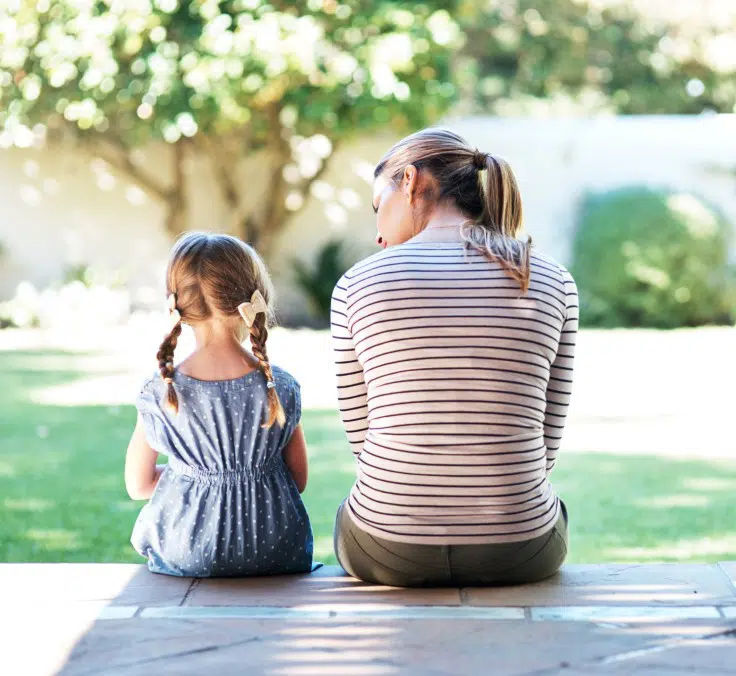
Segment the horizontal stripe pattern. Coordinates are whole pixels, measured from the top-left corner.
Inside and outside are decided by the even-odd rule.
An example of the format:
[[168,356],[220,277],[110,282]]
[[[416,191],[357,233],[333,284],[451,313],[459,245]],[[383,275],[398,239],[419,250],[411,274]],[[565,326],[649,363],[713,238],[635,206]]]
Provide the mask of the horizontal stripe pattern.
[[578,320],[578,291],[567,269],[535,251],[529,292],[522,295],[516,282],[509,278],[498,264],[458,243],[400,245],[379,253],[353,267],[341,279],[333,292],[331,321],[340,410],[347,437],[358,464],[358,475],[348,502],[356,521],[368,532],[387,539],[416,543],[470,544],[514,542],[538,537],[551,529],[559,515],[559,501],[548,479],[556,461],[569,406]]

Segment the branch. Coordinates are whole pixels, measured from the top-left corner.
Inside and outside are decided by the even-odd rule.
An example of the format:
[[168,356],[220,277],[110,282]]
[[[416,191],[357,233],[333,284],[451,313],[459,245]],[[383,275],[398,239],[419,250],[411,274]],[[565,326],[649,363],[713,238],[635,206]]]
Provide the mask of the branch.
[[221,188],[226,202],[231,209],[237,209],[241,201],[235,180],[235,168],[228,155],[217,141],[209,136],[202,134],[198,134],[195,138],[198,142],[199,147],[210,157],[215,177]]
[[[145,172],[132,161],[128,150],[124,143],[114,137],[105,134],[102,142],[93,142],[89,139],[81,137],[82,143],[90,153],[100,158],[127,177],[152,196],[165,202],[171,198],[172,190]],[[110,152],[110,147],[114,148],[116,152]]]

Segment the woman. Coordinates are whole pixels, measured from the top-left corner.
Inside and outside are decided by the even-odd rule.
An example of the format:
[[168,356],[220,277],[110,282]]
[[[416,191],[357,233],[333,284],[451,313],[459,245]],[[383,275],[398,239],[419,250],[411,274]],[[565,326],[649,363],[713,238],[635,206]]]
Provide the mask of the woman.
[[522,203],[510,165],[492,155],[475,150],[456,134],[442,129],[428,129],[409,136],[390,149],[376,167],[373,207],[377,215],[378,242],[384,250],[351,268],[338,283],[333,295],[332,322],[341,414],[358,466],[358,479],[338,512],[334,539],[337,558],[348,573],[369,582],[398,586],[515,584],[541,580],[557,572],[567,553],[567,513],[550,483],[568,408],[578,316],[577,289],[567,269],[515,238],[522,225]]

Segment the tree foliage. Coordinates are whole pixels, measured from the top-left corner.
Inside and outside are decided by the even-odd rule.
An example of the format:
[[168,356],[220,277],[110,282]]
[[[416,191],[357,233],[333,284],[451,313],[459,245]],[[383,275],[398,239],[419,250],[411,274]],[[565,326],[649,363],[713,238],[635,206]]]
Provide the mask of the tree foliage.
[[729,0],[711,2],[709,8],[694,2],[684,14],[671,11],[667,0],[458,0],[454,14],[466,37],[465,47],[458,54],[454,68],[464,111],[506,114],[593,112],[605,111],[626,114],[694,114],[706,111],[736,113],[736,6]]
[[[169,205],[169,226],[173,233],[184,226],[186,192],[182,167],[187,152],[204,152],[210,157],[238,233],[263,248],[286,218],[286,207],[299,208],[305,192],[322,171],[335,143],[360,131],[389,126],[401,132],[425,125],[444,113],[453,98],[448,62],[459,33],[448,14],[421,3],[312,0],[289,2],[246,0],[180,2],[175,0],[18,0],[13,8],[0,10],[0,123],[4,131],[0,142],[25,146],[47,133],[71,133]],[[138,166],[130,150],[157,138],[171,145],[174,185],[165,185]],[[266,193],[250,199],[233,178],[239,159],[261,152],[269,179]]]
[[[194,152],[208,156],[230,219],[220,226],[244,237],[268,254],[271,241],[323,174],[336,145],[356,134],[387,128],[401,134],[434,122],[454,104],[456,113],[506,114],[551,112],[696,113],[708,110],[733,112],[736,105],[736,11],[732,8],[714,23],[652,19],[622,0],[467,0],[404,2],[385,0],[38,0],[14,0],[0,5],[0,147],[27,146],[69,137],[119,170],[167,207],[167,229],[174,235],[187,227],[186,157]],[[135,149],[157,140],[168,143],[171,180],[148,172]],[[263,191],[239,183],[237,168],[243,157],[255,157],[266,178]]]

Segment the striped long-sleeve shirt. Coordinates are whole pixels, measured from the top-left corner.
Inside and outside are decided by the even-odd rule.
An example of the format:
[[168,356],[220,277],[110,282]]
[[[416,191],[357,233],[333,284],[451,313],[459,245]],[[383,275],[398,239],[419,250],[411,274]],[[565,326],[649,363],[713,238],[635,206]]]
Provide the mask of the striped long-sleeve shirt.
[[533,252],[530,288],[525,295],[498,264],[459,243],[409,243],[384,250],[349,269],[335,288],[332,305],[332,331],[342,419],[358,465],[358,476],[347,502],[357,523],[368,532],[387,539],[416,543],[463,544],[522,541],[542,535],[553,527],[559,513],[559,501],[548,480],[557,457],[568,408],[578,321],[577,288],[567,269],[548,258]]

